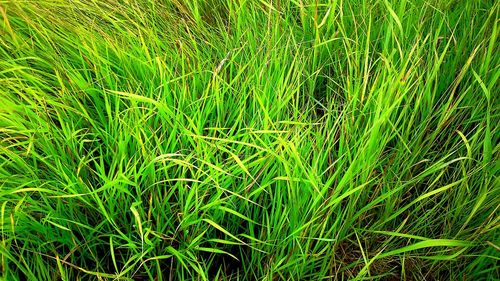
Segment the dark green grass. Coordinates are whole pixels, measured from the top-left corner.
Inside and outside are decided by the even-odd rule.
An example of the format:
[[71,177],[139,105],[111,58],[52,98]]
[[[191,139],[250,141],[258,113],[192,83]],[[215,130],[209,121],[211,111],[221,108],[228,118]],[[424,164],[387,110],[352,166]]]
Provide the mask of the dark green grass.
[[388,0],[369,1],[285,0],[167,0],[43,1],[0,0],[0,274],[4,280],[449,280],[491,280],[499,277],[499,110],[498,4],[494,1]]

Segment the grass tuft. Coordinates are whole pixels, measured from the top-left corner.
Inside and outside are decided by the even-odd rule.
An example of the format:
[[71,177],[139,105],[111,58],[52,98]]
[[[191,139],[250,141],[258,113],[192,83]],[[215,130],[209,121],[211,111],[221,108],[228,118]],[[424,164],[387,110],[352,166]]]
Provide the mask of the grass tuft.
[[154,1],[138,0],[69,1],[59,0],[0,0],[0,275],[3,280],[455,280],[492,280],[500,277],[499,186],[499,79],[498,32],[500,6],[498,1],[344,0],[251,1],[235,0]]

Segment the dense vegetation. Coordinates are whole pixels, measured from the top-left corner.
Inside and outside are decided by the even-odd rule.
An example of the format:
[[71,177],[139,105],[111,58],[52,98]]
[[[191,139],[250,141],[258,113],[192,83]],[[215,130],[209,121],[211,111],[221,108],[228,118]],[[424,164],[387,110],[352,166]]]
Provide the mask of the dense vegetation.
[[500,223],[499,152],[499,2],[447,0],[102,0],[0,0],[0,274],[4,280],[395,280],[481,280],[499,278]]

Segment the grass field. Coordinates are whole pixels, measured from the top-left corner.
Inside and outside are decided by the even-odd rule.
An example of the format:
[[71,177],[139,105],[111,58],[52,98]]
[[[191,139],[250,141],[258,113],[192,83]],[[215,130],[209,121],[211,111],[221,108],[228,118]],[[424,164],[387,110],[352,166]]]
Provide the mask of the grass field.
[[494,280],[500,278],[500,196],[499,167],[500,108],[499,2],[485,0],[165,0],[0,0],[0,280],[455,280]]

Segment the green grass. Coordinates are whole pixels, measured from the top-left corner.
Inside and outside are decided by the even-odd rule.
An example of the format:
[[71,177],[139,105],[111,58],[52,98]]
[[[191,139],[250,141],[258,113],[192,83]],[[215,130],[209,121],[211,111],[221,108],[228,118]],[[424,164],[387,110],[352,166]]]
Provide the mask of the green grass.
[[499,88],[499,1],[399,0],[159,0],[0,0],[0,276],[5,280],[487,280],[500,278]]

